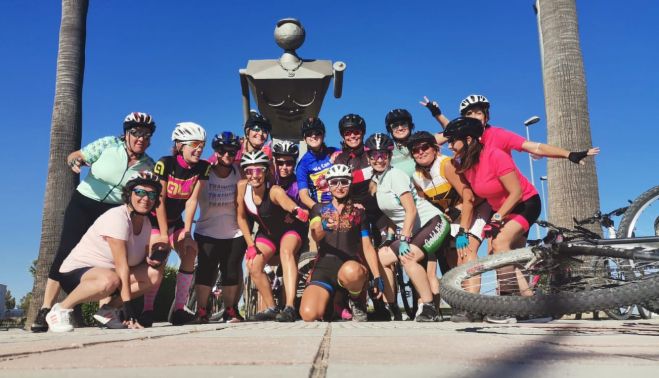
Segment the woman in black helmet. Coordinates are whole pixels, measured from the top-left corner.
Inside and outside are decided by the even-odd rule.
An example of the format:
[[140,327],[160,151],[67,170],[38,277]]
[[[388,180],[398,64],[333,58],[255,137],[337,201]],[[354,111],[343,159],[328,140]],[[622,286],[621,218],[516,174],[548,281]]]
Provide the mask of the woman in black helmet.
[[405,109],[393,109],[385,116],[385,124],[386,128],[394,142],[394,147],[391,160],[391,165],[403,171],[411,177],[414,173],[415,169],[415,164],[413,159],[407,146],[410,137],[414,129],[414,125],[411,114]]

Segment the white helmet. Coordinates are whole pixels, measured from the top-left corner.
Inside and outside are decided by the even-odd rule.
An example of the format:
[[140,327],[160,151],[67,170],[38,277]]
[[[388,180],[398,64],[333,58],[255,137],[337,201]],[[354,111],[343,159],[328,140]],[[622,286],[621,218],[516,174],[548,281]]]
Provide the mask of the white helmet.
[[488,100],[485,96],[474,94],[472,94],[463,99],[460,104],[459,110],[461,115],[465,116],[464,115],[469,108],[476,105],[479,105],[483,107],[483,110],[487,112],[489,110],[490,104]]
[[252,165],[260,165],[268,167],[270,163],[268,156],[264,152],[260,150],[255,150],[257,151],[246,152],[242,155],[240,164],[241,168]]
[[333,178],[346,178],[352,181],[352,176],[350,168],[346,165],[342,164],[335,164],[329,168],[325,177],[326,180],[329,180]]
[[189,141],[193,140],[206,141],[206,133],[203,127],[193,122],[182,122],[178,123],[172,134],[172,141]]

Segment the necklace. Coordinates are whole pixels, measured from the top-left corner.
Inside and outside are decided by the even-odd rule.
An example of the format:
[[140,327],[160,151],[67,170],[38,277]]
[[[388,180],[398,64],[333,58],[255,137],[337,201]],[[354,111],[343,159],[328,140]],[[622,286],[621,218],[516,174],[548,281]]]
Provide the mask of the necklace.
[[277,61],[280,67],[287,72],[289,78],[290,77],[294,77],[295,75],[295,71],[297,71],[301,66],[303,62],[300,58],[294,68],[288,68],[283,65],[280,58]]

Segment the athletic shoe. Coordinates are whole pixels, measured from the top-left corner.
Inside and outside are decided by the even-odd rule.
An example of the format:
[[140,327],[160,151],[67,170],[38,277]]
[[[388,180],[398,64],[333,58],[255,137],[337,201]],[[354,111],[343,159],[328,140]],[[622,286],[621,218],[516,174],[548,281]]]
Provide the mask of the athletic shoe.
[[489,315],[485,317],[485,321],[489,323],[498,324],[512,324],[517,323],[517,319],[514,317],[503,316],[495,315],[497,316],[491,315]]
[[231,306],[227,308],[226,309],[222,315],[222,321],[226,323],[234,323],[243,322],[245,319],[241,316],[239,311],[237,307],[235,306]]
[[296,319],[296,312],[295,308],[288,306],[286,306],[280,313],[276,315],[275,320],[275,321],[280,322],[294,322]]
[[391,312],[383,301],[379,300],[373,300],[374,311],[368,314],[369,321],[391,321],[392,317],[392,313]]
[[367,312],[366,303],[358,299],[349,298],[349,305],[352,315],[352,321],[360,322],[364,322],[368,321],[368,317]]
[[92,317],[102,326],[104,326],[110,329],[123,329],[128,327],[122,322],[121,312],[119,309],[112,307],[105,303]]
[[340,310],[340,314],[341,320],[348,321],[352,320],[353,319],[353,315],[352,314],[348,308],[343,308]]
[[59,303],[56,303],[46,316],[46,321],[51,332],[68,332],[73,331],[73,327],[71,324],[70,316],[73,311],[72,309],[61,309]]
[[547,323],[552,321],[555,319],[554,318],[550,316],[548,317],[544,317],[532,318],[526,317],[522,318],[518,318],[517,321],[521,323]]
[[278,312],[276,309],[272,308],[268,308],[265,310],[257,313],[253,315],[249,318],[249,321],[270,321],[275,320],[276,316],[277,316]]
[[415,316],[415,321],[420,322],[435,322],[439,321],[439,319],[437,311],[432,303],[425,303],[420,306],[421,311]]
[[400,309],[396,303],[387,303],[386,302],[385,307],[388,311],[391,317],[394,321],[402,321],[402,313]]
[[209,317],[207,313],[205,312],[202,314],[198,309],[195,315],[195,317],[193,321],[196,324],[208,324],[209,322]]
[[192,314],[184,309],[176,309],[172,315],[172,317],[171,324],[177,326],[183,325],[191,322],[195,319],[194,314]]
[[31,326],[31,331],[36,333],[39,332],[44,332],[48,331],[48,325],[46,321],[46,317],[48,313],[51,309],[49,308],[41,308],[38,312],[36,318],[34,322]]
[[138,319],[139,324],[143,326],[144,328],[148,328],[152,327],[153,323],[153,318],[154,314],[153,310],[147,310],[142,312]]

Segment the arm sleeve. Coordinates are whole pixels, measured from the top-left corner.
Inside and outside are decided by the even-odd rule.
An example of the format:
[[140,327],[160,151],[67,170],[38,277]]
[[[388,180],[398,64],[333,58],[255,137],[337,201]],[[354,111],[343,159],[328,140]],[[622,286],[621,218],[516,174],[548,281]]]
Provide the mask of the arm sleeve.
[[492,167],[497,177],[503,176],[517,169],[511,156],[500,150],[495,150],[491,155],[491,161]]
[[406,192],[412,192],[412,187],[411,178],[401,171],[394,168],[389,174],[392,175],[391,180],[391,186],[392,190],[397,197],[399,197]]
[[[96,224],[99,230],[99,234],[105,237],[109,237],[120,240],[129,240],[130,232],[130,223],[126,217],[126,211],[118,211],[113,208],[102,215],[98,220]],[[146,223],[148,220],[144,219]]]
[[360,233],[362,237],[369,237],[370,235],[370,229],[368,219],[366,214],[365,211],[360,209],[359,211],[360,215],[360,220],[359,224],[360,228]]
[[117,137],[110,136],[108,137],[101,138],[85,146],[80,150],[86,163],[91,164],[98,160],[98,159],[104,150],[109,147],[119,145],[123,142]]
[[200,163],[200,171],[199,180],[208,180],[212,166],[208,161],[203,160],[198,163],[199,165]]
[[307,189],[308,189],[308,176],[306,166],[306,159],[303,157],[299,163],[296,169],[296,175],[298,186],[298,190]]
[[162,157],[162,158],[158,160],[154,166],[153,171],[158,177],[161,180],[167,181],[168,177],[167,172],[171,171],[170,170],[168,165],[169,161],[168,157]]
[[526,139],[523,137],[515,133],[508,130],[502,129],[497,130],[500,134],[501,141],[503,142],[505,148],[502,148],[507,151],[515,150],[520,152],[523,151],[522,146]]
[[322,204],[318,203],[314,205],[310,211],[309,220],[310,218],[310,225],[316,222],[321,221],[321,212]]

